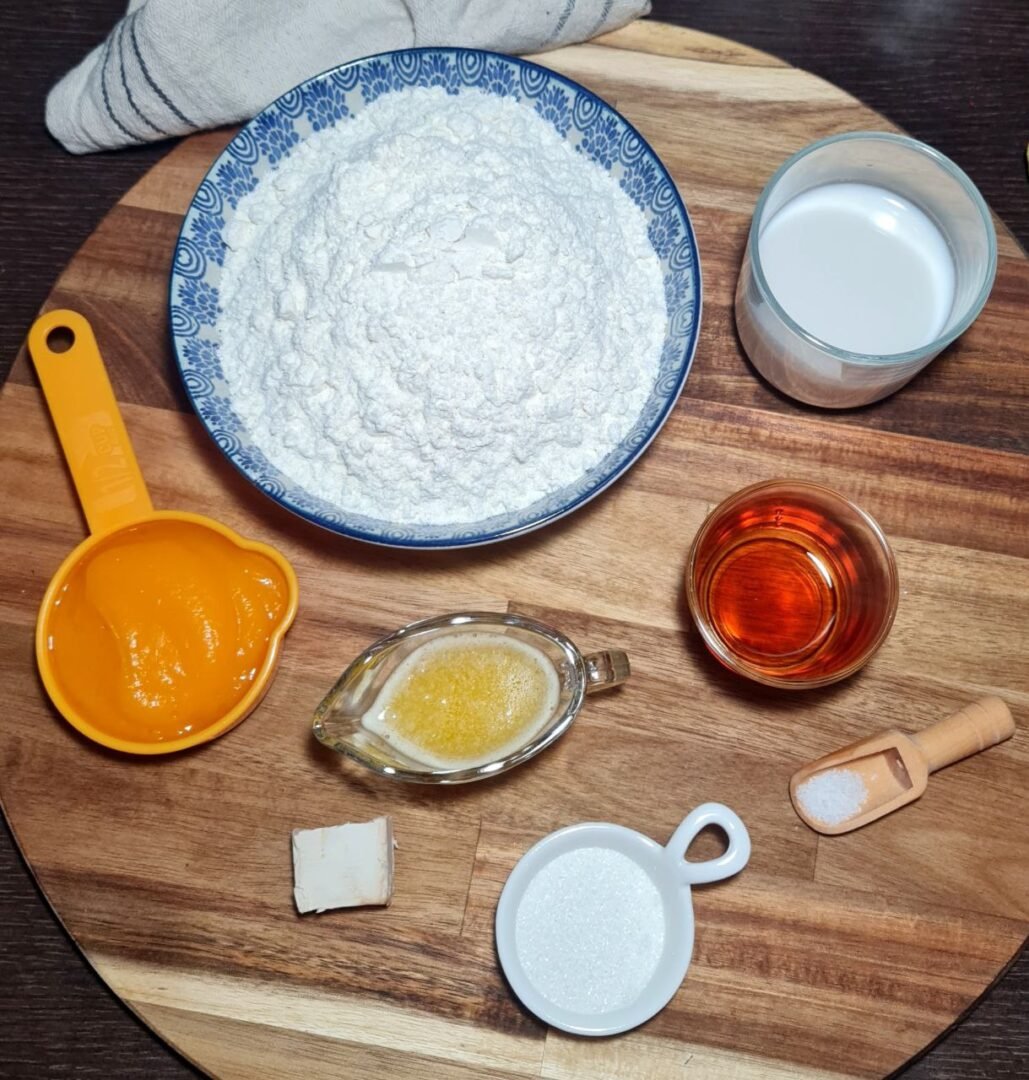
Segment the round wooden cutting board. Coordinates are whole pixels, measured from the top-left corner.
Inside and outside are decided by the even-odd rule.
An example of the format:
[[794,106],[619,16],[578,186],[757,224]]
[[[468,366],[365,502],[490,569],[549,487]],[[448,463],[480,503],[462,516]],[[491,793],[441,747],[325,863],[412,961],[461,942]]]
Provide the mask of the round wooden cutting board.
[[[606,39],[539,58],[601,94],[642,130],[678,182],[698,232],[705,291],[701,345],[682,400],[653,446],[625,479],[580,512],[535,535],[495,547],[448,553],[397,553],[348,542],[290,516],[245,482],[224,459],[189,409],[169,355],[165,289],[180,216],[228,131],[186,139],[114,207],[59,280],[47,305],[76,307],[92,320],[156,506],[200,511],[279,547],[297,567],[302,605],[275,682],[259,711],[220,741],[166,760],[125,759],[83,741],[50,707],[34,670],[31,625],[48,578],[85,529],[44,405],[23,355],[3,395],[5,556],[0,562],[0,793],[18,841],[58,915],[105,980],[151,1026],[202,1068],[223,1077],[625,1077],[772,1080],[885,1076],[945,1030],[1005,968],[1029,929],[1029,665],[1029,536],[1025,514],[1029,262],[1002,228],[997,286],[983,315],[963,339],[894,399],[840,415],[798,406],[774,393],[748,366],[733,335],[732,294],[752,209],[763,183],[785,157],[811,140],[845,130],[891,126],[837,88],[760,53],[700,34],[641,23]],[[619,821],[664,842],[691,807],[710,799],[728,802],[750,826],[754,858],[738,879],[694,891],[698,933],[692,970],[668,1008],[637,1032],[595,1042],[550,1032],[515,1002],[496,966],[492,918],[504,879],[523,851],[548,831],[584,819]],[[312,710],[347,662],[372,639],[412,619],[466,607],[527,612],[559,626],[585,649],[619,646],[631,654],[634,676],[621,690],[593,698],[570,732],[537,760],[495,781],[442,791],[390,784],[320,748],[309,733]],[[680,576],[688,543],[711,506],[742,485],[785,473],[838,487],[878,517],[894,544],[903,587],[896,625],[884,648],[862,673],[839,686],[802,694],[773,693],[728,675],[708,657],[684,610]],[[787,802],[787,777],[804,761],[888,726],[917,730],[986,692],[1006,697],[1020,726],[1012,741],[936,775],[920,802],[856,834],[821,839],[800,824]],[[297,917],[291,895],[290,830],[366,819],[390,813],[399,845],[393,906]]]

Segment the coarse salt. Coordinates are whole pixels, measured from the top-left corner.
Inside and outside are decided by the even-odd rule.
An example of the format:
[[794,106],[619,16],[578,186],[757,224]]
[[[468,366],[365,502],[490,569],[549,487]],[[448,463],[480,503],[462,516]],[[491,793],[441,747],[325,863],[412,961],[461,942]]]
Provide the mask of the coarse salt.
[[861,809],[869,794],[863,779],[853,770],[841,768],[820,771],[796,788],[796,797],[804,812],[811,818],[827,825],[837,825],[855,816]]
[[220,284],[220,357],[234,408],[255,445],[299,487],[352,513],[407,524],[458,524],[523,509],[580,479],[627,437],[654,388],[667,324],[662,268],[647,237],[647,220],[614,178],[561,138],[548,122],[514,99],[470,92],[454,98],[438,87],[406,90],[381,97],[355,116],[302,142],[242,200],[226,230],[227,249]]
[[590,847],[567,851],[542,867],[527,887],[516,914],[515,941],[518,958],[528,980],[540,994],[556,1006],[576,1013],[593,1015],[611,1012],[634,1003],[650,982],[664,953],[665,919],[661,893],[645,870],[629,857],[613,849]]

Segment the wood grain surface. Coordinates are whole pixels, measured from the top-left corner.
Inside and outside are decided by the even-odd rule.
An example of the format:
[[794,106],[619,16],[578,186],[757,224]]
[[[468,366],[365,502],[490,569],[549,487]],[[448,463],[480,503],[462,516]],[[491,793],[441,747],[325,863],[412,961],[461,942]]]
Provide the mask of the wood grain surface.
[[[51,302],[79,307],[93,320],[157,505],[200,509],[283,547],[299,571],[304,604],[277,681],[259,714],[212,747],[162,763],[123,762],[78,740],[45,703],[32,668],[30,624],[48,575],[82,534],[82,523],[37,391],[22,357],[1,403],[9,559],[2,565],[0,790],[22,846],[66,925],[120,996],[188,1056],[223,1076],[334,1075],[663,1076],[761,1077],[886,1075],[947,1026],[1002,969],[1026,934],[1028,823],[1019,797],[1029,774],[1026,592],[1024,303],[1029,264],[1005,235],[997,287],[984,315],[963,340],[893,400],[838,416],[792,405],[758,380],[741,356],[731,329],[731,295],[750,210],[763,181],[785,155],[816,136],[884,122],[828,84],[711,38],[665,37],[656,56],[649,26],[616,41],[549,54],[543,61],[594,88],[641,127],[677,179],[695,220],[705,271],[705,330],[685,396],[657,443],[625,481],[573,518],[537,536],[486,551],[424,556],[374,551],[307,527],[262,499],[225,464],[188,409],[173,377],[165,336],[164,288],[179,214],[225,134],[189,139],[120,202],[59,280]],[[689,806],[711,796],[731,803],[752,826],[756,856],[743,878],[697,893],[698,946],[690,978],[669,1009],[639,1033],[595,1044],[554,1036],[516,1007],[495,969],[490,924],[502,879],[527,845],[551,828],[588,816],[622,820],[663,840]],[[388,787],[314,748],[307,727],[310,710],[348,658],[376,635],[412,618],[470,604],[527,610],[562,626],[587,649],[614,643],[631,651],[637,674],[623,691],[595,700],[567,738],[537,762],[493,784],[443,794]],[[728,677],[707,656],[683,613],[679,576],[686,545],[710,505],[744,483],[785,471],[836,485],[876,514],[894,541],[904,587],[897,626],[867,672],[839,687],[795,699],[767,693]],[[854,837],[817,841],[789,812],[784,785],[795,764],[889,722],[915,729],[987,690],[1006,696],[1022,728],[1011,743],[937,777],[922,803]],[[402,850],[395,907],[299,920],[289,906],[288,830],[391,811]],[[947,440],[941,414],[963,437]]]

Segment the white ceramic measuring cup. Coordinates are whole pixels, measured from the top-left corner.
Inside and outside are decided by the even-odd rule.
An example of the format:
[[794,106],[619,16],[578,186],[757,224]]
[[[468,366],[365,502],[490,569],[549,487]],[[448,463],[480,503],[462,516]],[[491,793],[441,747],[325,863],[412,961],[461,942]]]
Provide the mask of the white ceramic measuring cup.
[[[496,914],[496,940],[501,967],[516,995],[528,1009],[551,1026],[576,1034],[598,1036],[617,1034],[638,1026],[660,1011],[676,993],[691,963],[695,931],[690,887],[726,879],[742,870],[750,858],[751,840],[740,818],[724,805],[708,802],[691,811],[664,847],[640,833],[616,824],[586,822],[558,830],[535,844],[514,867],[502,892]],[[614,926],[637,927],[645,911],[659,911],[653,933],[647,930],[646,957],[636,969],[626,970],[620,993],[610,997],[611,1005],[592,1008],[559,1000],[546,974],[549,969],[561,970],[560,982],[575,988],[580,1001],[589,997],[589,981],[597,957],[605,951],[621,957],[625,948],[625,936],[613,943],[605,939]],[[684,857],[693,839],[708,825],[721,829],[729,840],[726,852],[711,861],[691,862]],[[553,867],[531,892],[540,875],[562,858],[571,875]],[[541,969],[538,940],[547,940],[545,967]],[[622,879],[633,886],[621,894],[609,886]],[[539,920],[546,920],[552,932],[539,939]],[[592,865],[596,871],[577,874],[573,868]],[[603,917],[597,918],[597,898],[602,898]]]

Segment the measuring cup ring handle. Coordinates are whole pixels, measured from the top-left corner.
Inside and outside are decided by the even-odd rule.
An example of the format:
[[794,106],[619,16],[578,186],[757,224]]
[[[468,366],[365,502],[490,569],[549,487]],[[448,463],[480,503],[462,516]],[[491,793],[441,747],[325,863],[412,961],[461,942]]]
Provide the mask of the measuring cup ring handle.
[[[742,821],[734,811],[719,803],[705,803],[693,810],[676,829],[665,849],[666,855],[673,863],[680,882],[685,885],[703,884],[723,880],[741,871],[749,860],[751,849],[750,837]],[[708,826],[714,826],[725,832],[728,842],[727,850],[717,858],[701,862],[691,862],[685,857],[689,846],[699,833]]]

